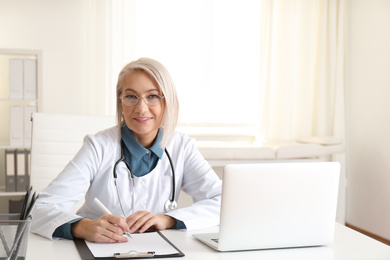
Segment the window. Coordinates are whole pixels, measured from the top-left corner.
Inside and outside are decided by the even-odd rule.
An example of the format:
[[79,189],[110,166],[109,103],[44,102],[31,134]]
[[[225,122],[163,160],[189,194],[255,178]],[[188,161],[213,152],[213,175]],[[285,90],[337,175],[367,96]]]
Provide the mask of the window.
[[123,61],[127,62],[141,57],[149,57],[160,61],[168,68],[175,82],[179,94],[180,108],[180,125],[188,127],[198,126],[205,127],[239,127],[241,132],[243,127],[247,129],[257,127],[260,120],[259,106],[260,94],[260,23],[261,1],[255,0],[232,1],[220,0],[169,0],[165,1],[157,0],[129,0],[124,2],[123,15],[124,24],[123,29]]

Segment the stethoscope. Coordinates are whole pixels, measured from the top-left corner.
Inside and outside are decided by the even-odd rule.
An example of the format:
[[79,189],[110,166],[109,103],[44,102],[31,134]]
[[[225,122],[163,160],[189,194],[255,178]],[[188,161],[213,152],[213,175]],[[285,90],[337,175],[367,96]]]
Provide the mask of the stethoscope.
[[[129,174],[131,181],[131,188],[133,193],[132,198],[132,210],[134,214],[134,211],[134,180],[134,176],[132,172],[131,167],[125,159],[124,156],[123,149],[124,143],[122,139],[120,143],[121,147],[121,155],[120,159],[115,162],[113,170],[114,183],[116,188],[117,193],[121,209],[124,216],[126,216],[121,200],[117,184],[117,178],[116,169],[117,165],[121,162],[124,162],[130,174]],[[175,173],[172,161],[170,156],[166,148],[165,147],[165,152],[169,160],[171,168],[172,174],[172,190],[170,199],[167,200],[164,205],[165,211],[168,212],[172,211],[177,209],[177,203],[175,200]]]

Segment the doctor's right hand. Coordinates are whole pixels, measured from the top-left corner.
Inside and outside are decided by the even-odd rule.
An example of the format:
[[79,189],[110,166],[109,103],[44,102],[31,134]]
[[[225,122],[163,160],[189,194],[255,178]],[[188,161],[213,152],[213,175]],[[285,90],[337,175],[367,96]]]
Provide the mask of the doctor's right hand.
[[124,217],[117,216],[106,214],[97,219],[88,219],[84,218],[77,222],[71,224],[71,231],[74,237],[84,239],[88,241],[95,242],[113,243],[118,242],[125,242],[128,240],[126,236],[122,236],[126,232],[130,232],[129,227]]

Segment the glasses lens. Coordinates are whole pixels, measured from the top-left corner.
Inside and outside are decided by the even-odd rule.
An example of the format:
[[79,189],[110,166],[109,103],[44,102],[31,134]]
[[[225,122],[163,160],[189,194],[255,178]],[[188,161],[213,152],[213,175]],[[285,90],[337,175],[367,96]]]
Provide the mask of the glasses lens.
[[146,103],[150,106],[154,106],[160,104],[162,97],[161,97],[157,95],[149,95],[147,96],[146,96],[144,100],[145,100]]
[[139,98],[137,96],[133,95],[125,95],[127,96],[122,96],[121,98],[123,103],[127,106],[135,106],[138,102]]

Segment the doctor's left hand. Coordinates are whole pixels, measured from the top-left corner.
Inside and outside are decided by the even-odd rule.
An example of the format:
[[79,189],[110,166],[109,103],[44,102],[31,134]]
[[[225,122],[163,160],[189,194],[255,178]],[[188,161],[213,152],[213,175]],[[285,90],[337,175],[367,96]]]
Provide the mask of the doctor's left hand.
[[169,216],[165,215],[157,215],[147,211],[138,211],[128,217],[127,217],[126,221],[130,229],[130,233],[133,233],[137,231],[140,233],[142,233],[150,229],[161,230],[167,229],[172,227],[176,225],[176,220],[173,218]]

